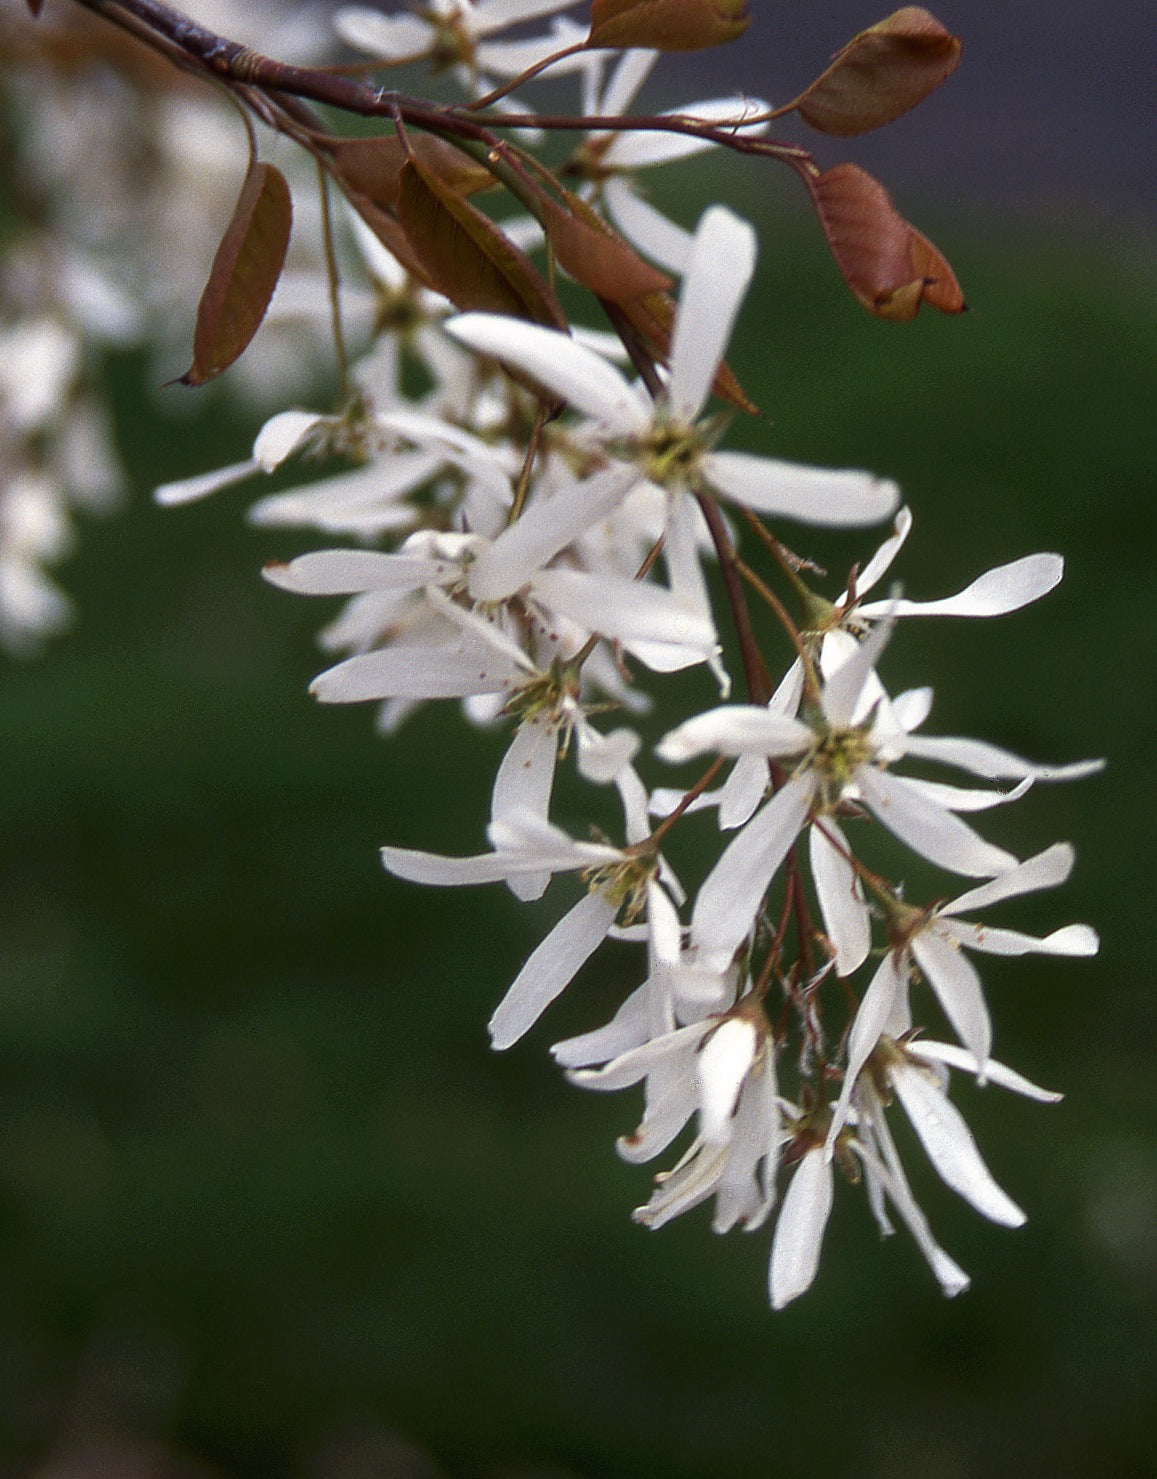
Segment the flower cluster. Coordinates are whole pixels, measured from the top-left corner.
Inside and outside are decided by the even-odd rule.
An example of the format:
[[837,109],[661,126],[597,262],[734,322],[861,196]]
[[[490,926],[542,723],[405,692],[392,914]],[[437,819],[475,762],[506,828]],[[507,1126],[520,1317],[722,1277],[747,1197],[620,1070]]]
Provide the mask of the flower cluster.
[[[1058,554],[1034,554],[987,572],[955,596],[925,602],[880,590],[913,525],[894,482],[857,469],[820,469],[724,446],[729,408],[753,410],[724,356],[758,259],[754,229],[722,205],[692,223],[669,221],[648,203],[636,172],[712,147],[771,152],[803,178],[852,292],[882,317],[911,318],[923,299],[950,313],[962,305],[950,268],[851,165],[821,173],[803,154],[764,137],[777,111],[754,99],[723,97],[639,120],[625,114],[662,50],[728,39],[745,25],[744,7],[725,0],[597,3],[584,26],[564,0],[437,0],[409,14],[349,7],[336,15],[338,36],[381,69],[423,63],[453,74],[469,101],[440,109],[331,75],[284,68],[186,27],[165,36],[231,76],[258,119],[303,146],[352,207],[347,231],[334,233],[324,190],[325,271],[282,278],[273,314],[315,324],[328,313],[361,343],[351,360],[338,333],[343,389],[335,411],[282,409],[265,424],[247,461],[157,490],[170,505],[309,459],[343,465],[254,504],[254,523],[312,530],[346,542],[265,567],[267,580],[293,594],[346,599],[320,637],[333,662],[312,683],[322,703],[373,702],[386,732],[427,701],[456,700],[472,724],[505,727],[510,741],[491,788],[487,852],[458,858],[387,845],[381,861],[398,878],[440,887],[504,882],[521,901],[542,897],[557,872],[579,876],[581,894],[533,951],[489,1019],[495,1049],[518,1043],[609,937],[640,945],[640,964],[612,1020],[551,1049],[573,1083],[599,1091],[643,1086],[642,1121],[617,1147],[631,1163],[674,1155],[635,1218],[652,1229],[707,1201],[717,1233],[773,1225],[768,1290],[777,1309],[812,1283],[837,1183],[862,1186],[882,1234],[904,1223],[948,1295],[969,1281],[933,1236],[898,1155],[889,1115],[897,1101],[938,1175],[987,1218],[1011,1227],[1025,1215],[994,1180],[948,1089],[952,1069],[1043,1102],[1055,1099],[992,1056],[993,1026],[970,953],[1089,956],[1098,946],[1090,927],[1070,924],[1042,938],[975,919],[1000,903],[1064,882],[1074,851],[1060,843],[1022,862],[970,820],[1043,784],[1087,776],[1100,762],[1040,765],[983,740],[924,734],[932,690],[889,691],[879,670],[896,627],[915,617],[998,618],[1046,596],[1063,576]],[[859,38],[790,106],[818,130],[848,135],[902,112],[951,71],[959,45],[927,13],[909,6]],[[193,385],[237,359],[270,304],[290,231],[278,171],[254,161],[199,309]],[[893,530],[834,596],[815,588],[821,572],[783,543],[780,525],[856,529],[891,521]],[[552,820],[556,772],[573,758],[579,779],[619,799],[618,833],[573,837]],[[715,705],[649,736],[653,681],[700,669]],[[391,120],[392,136],[341,140],[284,98],[294,90]],[[956,898],[908,896],[884,832],[932,869],[971,880]],[[715,818],[715,849],[686,888],[668,860],[703,813]],[[597,297],[614,332],[571,324],[554,293],[560,271]],[[512,101],[546,75],[579,86],[579,112],[560,118]],[[554,173],[527,151],[544,129],[580,135],[569,160]],[[757,636],[749,600],[772,613],[785,641],[781,677]],[[467,198],[497,181],[530,215],[490,218]],[[737,652],[745,702],[733,698],[729,654]],[[541,275],[528,255],[546,246],[549,269]],[[675,786],[671,777],[696,760],[701,772]]]

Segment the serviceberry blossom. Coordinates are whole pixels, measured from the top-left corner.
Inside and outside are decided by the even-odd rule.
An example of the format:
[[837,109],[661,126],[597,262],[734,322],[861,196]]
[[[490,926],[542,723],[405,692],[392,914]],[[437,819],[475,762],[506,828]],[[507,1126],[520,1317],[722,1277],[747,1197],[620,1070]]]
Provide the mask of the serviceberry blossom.
[[[380,860],[396,881],[443,887],[502,882],[518,901],[540,899],[560,872],[578,876],[583,891],[528,955],[488,1023],[496,1050],[519,1044],[565,989],[581,1001],[584,967],[609,937],[638,953],[610,1019],[553,1044],[552,1056],[576,1087],[641,1092],[642,1114],[617,1149],[633,1165],[671,1155],[634,1218],[652,1230],[708,1202],[714,1231],[769,1229],[768,1298],[779,1310],[813,1284],[836,1201],[861,1188],[881,1235],[905,1225],[946,1296],[969,1285],[915,1200],[891,1128],[904,1115],[936,1173],[984,1218],[1014,1228],[1026,1214],[993,1177],[949,1089],[952,1070],[1044,1103],[1056,1100],[994,1056],[998,1035],[973,955],[1091,957],[1099,940],[1084,923],[1037,936],[986,922],[989,909],[1067,881],[1076,853],[1062,841],[1023,861],[966,819],[1017,804],[1041,783],[1090,777],[1101,761],[1041,765],[981,739],[924,734],[933,688],[891,692],[883,672],[889,642],[911,617],[1005,617],[1055,590],[1065,565],[1048,551],[995,566],[952,595],[924,600],[884,585],[914,526],[894,481],[863,470],[819,468],[723,446],[730,413],[756,410],[724,357],[757,265],[755,230],[722,203],[709,206],[692,234],[645,199],[640,172],[712,149],[787,166],[805,189],[840,272],[862,307],[884,319],[965,307],[950,265],[857,165],[826,166],[768,131],[788,111],[828,138],[850,139],[909,110],[953,71],[961,44],[923,9],[908,6],[854,39],[786,109],[729,94],[660,114],[629,113],[665,48],[692,50],[738,37],[752,18],[743,4],[434,0],[402,10],[340,6],[335,36],[372,61],[332,69],[325,8],[201,0],[194,18],[131,1],[87,6],[165,63],[127,72],[107,96],[63,22],[28,6],[13,97],[21,183],[4,197],[38,206],[6,246],[0,344],[0,643],[21,651],[66,622],[68,603],[46,572],[69,549],[72,508],[111,497],[119,481],[81,334],[114,346],[150,340],[168,360],[178,333],[189,387],[224,374],[267,409],[249,458],[158,487],[157,502],[176,507],[257,477],[278,479],[248,513],[255,526],[318,531],[329,545],[268,562],[264,578],[290,594],[343,600],[318,637],[328,661],[310,689],[322,703],[372,702],[383,734],[439,700],[508,737],[495,774],[479,781],[490,850],[460,857],[386,844]],[[785,543],[780,525],[856,530],[891,519],[892,531],[825,596],[819,567]],[[925,885],[927,904],[858,855],[875,822],[933,869],[973,883]],[[393,67],[450,72],[467,101],[437,102],[393,87]],[[578,114],[531,112],[511,92],[555,83],[580,97]],[[581,817],[602,815],[612,787],[623,812],[615,841]],[[566,830],[555,820],[558,775],[573,759]],[[318,385],[319,345],[333,341],[333,395]],[[167,87],[158,74],[212,81],[215,91]],[[699,767],[681,787],[653,785],[693,760]],[[294,66],[248,48],[290,47]],[[956,1041],[925,1035],[928,1010]],[[205,28],[234,25],[244,46]]]

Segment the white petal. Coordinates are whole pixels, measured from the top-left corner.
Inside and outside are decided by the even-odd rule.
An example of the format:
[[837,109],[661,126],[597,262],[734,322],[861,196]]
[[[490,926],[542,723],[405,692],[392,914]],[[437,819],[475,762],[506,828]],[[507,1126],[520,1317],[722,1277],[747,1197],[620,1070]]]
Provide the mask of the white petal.
[[786,756],[800,753],[814,741],[814,733],[808,726],[795,719],[756,705],[729,705],[707,711],[686,721],[667,734],[656,747],[656,754],[665,761],[678,763],[705,753],[732,755]]
[[[943,1064],[979,1075],[980,1066],[973,1055],[960,1046],[923,1039],[916,1039],[907,1045],[907,1054],[929,1062]],[[1063,1099],[1063,1094],[1045,1089],[1033,1083],[1003,1063],[990,1059],[986,1066],[986,1078],[990,1082],[1038,1102],[1057,1103]]]
[[1074,780],[1099,772],[1105,765],[1103,758],[1056,766],[1036,764],[1001,748],[978,740],[956,737],[913,736],[908,746],[908,752],[912,755],[952,765],[989,779],[1029,779],[1043,781]]
[[889,951],[881,962],[857,1010],[849,1033],[844,1081],[826,1138],[825,1151],[830,1157],[835,1141],[847,1119],[853,1094],[863,1067],[889,1026],[897,1002],[902,996],[907,980],[907,958],[904,952]]
[[908,784],[923,794],[927,800],[946,810],[956,812],[978,812],[1014,802],[1024,796],[1032,784],[1031,780],[1024,780],[1008,791],[976,788],[964,788],[916,777],[904,777]]
[[757,249],[755,233],[749,224],[723,207],[711,207],[704,214],[697,229],[674,323],[667,398],[673,418],[682,424],[694,420],[705,404],[754,269]]
[[904,691],[891,700],[894,717],[906,733],[910,733],[920,727],[930,715],[934,695],[931,687],[924,687]]
[[[857,597],[864,595],[875,586],[891,566],[910,533],[912,525],[912,516],[908,507],[904,506],[897,511],[894,522],[894,532],[879,547],[858,575],[856,581]],[[846,597],[846,591],[836,604],[840,604]],[[862,607],[857,606],[857,614],[862,614]]]
[[501,533],[488,548],[483,548],[468,569],[467,581],[470,594],[476,601],[491,602],[506,599],[524,586],[534,574],[593,525],[617,509],[638,478],[633,468],[619,466],[531,503],[519,519]]
[[588,723],[581,721],[576,726],[578,739],[577,758],[579,773],[587,780],[597,784],[612,784],[637,755],[642,743],[640,736],[629,729],[619,728],[607,735],[600,734]]
[[816,1148],[808,1152],[800,1161],[788,1186],[775,1230],[770,1265],[770,1297],[773,1308],[780,1309],[806,1291],[814,1280],[818,1268],[823,1236],[832,1206],[834,1189],[831,1166],[826,1163],[822,1149]]
[[[491,805],[491,820],[501,822],[512,814],[529,812],[544,819],[548,816],[558,749],[558,734],[554,726],[544,720],[530,720],[519,726],[495,776]],[[551,874],[545,870],[540,873],[508,880],[512,891],[523,902],[541,897],[547,886]]]
[[1027,1220],[1024,1213],[997,1184],[982,1159],[973,1137],[960,1113],[920,1070],[904,1063],[893,1067],[890,1077],[897,1094],[936,1171],[947,1184],[990,1220],[1006,1226],[1020,1226]]
[[515,687],[525,679],[523,671],[497,654],[482,647],[469,649],[411,645],[393,647],[354,656],[321,673],[311,682],[310,691],[321,703],[363,702],[391,698],[427,699],[456,698],[474,694],[498,693]]
[[693,942],[712,963],[724,968],[751,927],[768,886],[803,825],[814,797],[815,784],[812,776],[804,775],[792,778],[729,843],[704,882],[693,908],[691,928]]
[[836,951],[836,969],[839,976],[847,976],[856,970],[867,957],[871,946],[871,923],[868,909],[856,871],[844,854],[850,851],[844,834],[830,816],[822,824],[814,823],[809,830],[809,848],[812,873],[826,933]]
[[327,419],[317,413],[292,410],[277,414],[263,426],[254,443],[253,456],[263,472],[270,473],[306,442],[313,430]]
[[1075,859],[1075,852],[1070,844],[1058,843],[1012,868],[990,881],[966,892],[940,909],[940,915],[951,916],[990,906],[1005,899],[1059,885],[1069,878]]
[[262,569],[262,576],[276,587],[299,594],[318,595],[348,595],[371,591],[399,591],[416,590],[425,585],[453,579],[461,569],[455,562],[434,560],[413,556],[364,550],[338,549],[313,552],[299,557],[288,563],[271,562]]
[[433,45],[435,33],[427,22],[411,16],[388,16],[375,9],[353,6],[339,10],[334,17],[334,26],[339,36],[346,44],[371,56],[389,60],[415,59],[424,55]]
[[868,767],[860,767],[855,775],[863,798],[880,822],[916,852],[948,870],[968,876],[991,876],[1015,866],[1017,861],[1013,855],[990,844],[959,818],[931,802],[904,777]]
[[538,573],[531,583],[531,592],[540,603],[588,630],[628,644],[655,642],[687,651],[688,660],[702,659],[715,651],[716,633],[710,619],[689,610],[669,591],[651,582],[622,580],[570,569],[551,569]]
[[1100,943],[1096,931],[1086,925],[1076,924],[1063,927],[1042,938],[1032,936],[1015,930],[1002,929],[944,917],[938,926],[942,931],[968,948],[999,956],[1020,956],[1033,953],[1057,956],[1090,957],[1098,953]]
[[561,332],[498,315],[469,313],[447,321],[444,331],[476,351],[516,367],[584,413],[598,420],[608,431],[622,436],[644,431],[650,419],[621,373],[594,351],[583,347]]
[[599,892],[586,895],[565,915],[531,955],[488,1023],[492,1046],[497,1050],[508,1048],[530,1028],[546,1008],[561,992],[606,936],[615,919],[616,907]]
[[467,10],[467,25],[474,36],[489,34],[513,25],[517,25],[552,14],[573,4],[573,0],[478,0],[477,4]]
[[609,1023],[593,1031],[566,1039],[552,1045],[550,1052],[556,1063],[565,1068],[583,1068],[598,1064],[604,1064],[641,1046],[649,1039],[652,1013],[651,1002],[652,989],[648,981],[629,995]]
[[[987,571],[964,590],[951,597],[924,602],[901,599],[895,603],[897,616],[933,616],[988,617],[1011,613],[1042,597],[1054,588],[1063,577],[1064,563],[1059,554],[1036,554]],[[859,615],[870,617],[877,614],[874,604],[859,608]]]
[[891,637],[893,623],[886,621],[878,624],[834,671],[826,671],[821,703],[825,717],[832,726],[849,726],[865,717],[864,703],[865,692],[870,686],[876,689],[873,699],[882,694],[874,669]]
[[705,1030],[703,1023],[696,1023],[653,1038],[615,1058],[599,1069],[577,1069],[567,1075],[572,1082],[582,1087],[600,1091],[617,1091],[638,1083],[666,1065],[669,1070],[672,1063],[682,1062],[682,1066],[672,1070],[677,1076],[684,1076],[689,1090],[691,1086],[691,1060]]
[[696,1075],[700,1121],[700,1136],[706,1144],[726,1144],[731,1138],[732,1120],[744,1081],[753,1064],[759,1041],[752,1022],[734,1016],[724,1021],[707,1038],[696,1057]]
[[669,219],[635,192],[627,180],[613,176],[604,186],[604,197],[607,214],[623,235],[662,268],[676,275],[683,275],[690,260],[693,243],[692,234]]
[[235,485],[254,475],[260,469],[254,460],[247,460],[190,478],[161,485],[156,488],[153,495],[155,502],[162,506],[169,507],[179,506],[202,499],[221,489]]
[[970,1283],[969,1277],[940,1246],[933,1237],[926,1218],[914,1199],[906,1180],[884,1165],[865,1144],[857,1142],[853,1147],[863,1160],[869,1187],[876,1179],[885,1191],[925,1257],[944,1294],[951,1298],[966,1290]]
[[733,830],[750,820],[761,803],[770,782],[770,773],[767,759],[760,755],[746,754],[738,757],[718,795],[720,829]]
[[[617,169],[634,169],[694,156],[717,146],[713,141],[691,134],[665,133],[658,130],[617,133],[603,157],[605,165]],[[692,119],[730,130],[743,131],[749,137],[766,131],[767,123],[745,124],[744,120],[769,112],[769,105],[755,98],[731,97],[694,102],[680,108],[667,110],[662,116]]]
[[963,952],[941,933],[934,921],[930,926],[916,932],[909,943],[912,953],[936,995],[945,1013],[964,1045],[982,1065],[987,1062],[991,1049],[991,1022],[984,998],[979,974]]
[[606,86],[598,110],[603,117],[617,117],[627,111],[661,55],[657,50],[631,49],[621,54]]
[[830,470],[737,452],[713,452],[704,458],[702,465],[705,478],[715,489],[756,512],[787,517],[807,524],[836,527],[855,527],[875,523],[887,517],[898,505],[900,493],[895,483],[858,470]]

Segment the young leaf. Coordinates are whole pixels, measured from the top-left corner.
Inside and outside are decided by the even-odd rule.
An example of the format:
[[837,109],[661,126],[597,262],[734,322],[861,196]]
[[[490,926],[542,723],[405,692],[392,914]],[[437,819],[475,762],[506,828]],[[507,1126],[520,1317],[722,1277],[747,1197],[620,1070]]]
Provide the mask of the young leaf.
[[563,192],[563,203],[559,204],[546,195],[542,197],[544,224],[550,244],[560,265],[570,276],[597,296],[617,304],[670,289],[671,279],[641,258],[586,202],[569,192]]
[[896,212],[887,192],[879,182],[855,165],[842,164],[820,175],[810,183],[817,212],[837,266],[858,300],[876,316],[900,322],[913,319],[923,301],[946,314],[960,313],[966,305],[952,268],[935,247]]
[[411,248],[433,286],[461,310],[508,314],[567,331],[567,320],[549,287],[528,259],[489,218],[461,198],[418,158],[410,158],[403,168],[397,213]]
[[291,234],[292,208],[289,188],[282,174],[269,163],[254,163],[248,171],[231,220],[223,236],[199,304],[195,329],[193,363],[181,380],[185,385],[198,386],[218,375],[241,355],[259,327],[280,277]]
[[587,44],[593,48],[647,48],[667,52],[695,50],[730,42],[743,33],[750,21],[748,0],[592,0],[591,26]]
[[466,154],[437,136],[416,132],[409,138],[409,152],[396,135],[356,138],[331,138],[326,145],[335,173],[343,188],[363,196],[384,209],[396,210],[401,190],[401,173],[408,157],[416,157],[450,189],[459,195],[469,195],[494,184],[493,175]]
[[961,42],[923,8],[908,5],[858,35],[835,56],[833,64],[790,105],[818,132],[840,136],[852,136],[887,124],[917,105],[955,70],[961,54]]

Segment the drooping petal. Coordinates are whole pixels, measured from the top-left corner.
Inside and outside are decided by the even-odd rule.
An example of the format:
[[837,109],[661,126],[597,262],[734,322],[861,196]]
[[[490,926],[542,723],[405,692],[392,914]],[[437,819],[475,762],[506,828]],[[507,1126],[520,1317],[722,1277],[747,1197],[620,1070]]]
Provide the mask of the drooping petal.
[[1008,791],[977,788],[965,788],[917,777],[904,777],[909,785],[924,795],[927,800],[946,810],[956,812],[978,812],[1014,802],[1024,796],[1033,783],[1029,780],[1023,781]]
[[888,1029],[897,1001],[902,995],[907,982],[907,958],[904,952],[889,951],[881,962],[857,1010],[849,1033],[844,1080],[825,1142],[825,1152],[830,1156],[836,1140],[848,1117],[852,1096],[864,1066],[882,1036]]
[[805,1292],[813,1282],[818,1268],[823,1236],[832,1206],[834,1192],[832,1169],[825,1159],[822,1149],[818,1147],[807,1152],[799,1162],[786,1191],[774,1234],[769,1273],[770,1298],[773,1308],[780,1309]]
[[193,477],[160,485],[155,490],[153,496],[156,503],[165,507],[176,507],[202,499],[217,491],[244,481],[260,470],[255,460],[249,459]]
[[987,1062],[991,1050],[992,1028],[979,975],[963,951],[941,933],[937,922],[913,934],[909,943],[913,955],[936,995],[946,1015],[963,1043],[982,1065]]
[[1095,759],[1055,766],[1037,764],[987,742],[958,737],[936,736],[913,736],[907,748],[909,754],[955,766],[988,779],[1054,781],[1079,779],[1096,773],[1104,768],[1105,760]]
[[1069,878],[1075,859],[1074,849],[1067,843],[1057,843],[1001,874],[993,880],[968,891],[939,909],[941,916],[953,916],[991,906],[1008,898],[1060,885]]
[[1015,930],[1003,929],[950,918],[942,918],[938,927],[944,934],[961,945],[989,954],[1004,956],[1022,956],[1026,954],[1040,954],[1056,956],[1087,957],[1098,954],[1100,939],[1095,930],[1084,924],[1072,924],[1056,930],[1044,937],[1037,937]]
[[863,1161],[867,1183],[877,1180],[905,1224],[925,1257],[945,1296],[951,1298],[966,1290],[971,1282],[969,1277],[935,1240],[925,1216],[917,1204],[905,1179],[899,1178],[864,1144],[857,1142],[853,1148]]
[[586,895],[566,914],[532,953],[488,1023],[493,1048],[502,1050],[512,1045],[533,1025],[544,1010],[561,992],[606,937],[615,918],[616,906],[598,891]]
[[649,418],[621,373],[603,358],[560,332],[499,315],[469,313],[447,321],[445,332],[480,353],[516,367],[616,435],[628,435],[645,431]]
[[318,675],[310,685],[310,693],[322,703],[368,702],[389,698],[430,699],[463,697],[472,694],[498,693],[516,687],[525,677],[522,668],[481,645],[469,647],[397,646],[354,656]]
[[606,184],[603,192],[607,214],[616,227],[648,257],[670,273],[681,276],[687,269],[693,246],[693,235],[669,219],[635,192],[628,181],[614,176]]
[[724,1021],[708,1036],[698,1052],[696,1063],[696,1077],[700,1118],[700,1136],[707,1144],[725,1144],[730,1140],[733,1117],[744,1081],[753,1064],[759,1044],[759,1038],[752,1023],[741,1017],[733,1017]]
[[757,247],[755,234],[750,225],[725,208],[716,206],[705,211],[697,229],[674,323],[667,398],[672,417],[682,425],[696,419],[705,404],[728,341],[736,317],[754,271]]
[[770,774],[767,759],[762,755],[746,754],[738,757],[718,795],[720,829],[733,830],[749,821],[762,802],[770,781]]
[[916,852],[948,870],[967,876],[985,877],[1000,873],[1016,865],[1016,857],[985,840],[957,816],[936,805],[903,777],[881,770],[861,766],[855,775],[863,798],[879,821]]
[[1008,1226],[1021,1226],[1027,1219],[1024,1213],[997,1184],[982,1159],[973,1137],[960,1113],[920,1069],[900,1062],[891,1069],[890,1079],[915,1131],[937,1172],[948,1185],[991,1221]]
[[[1011,613],[1042,597],[1058,585],[1064,574],[1064,563],[1061,555],[1044,553],[1026,557],[988,571],[955,596],[928,601],[897,600],[894,615],[905,617],[916,616],[990,617]],[[869,618],[879,616],[885,603],[877,602],[859,606],[858,615]]]
[[665,761],[678,763],[706,753],[737,756],[745,754],[782,757],[801,753],[813,743],[815,736],[810,727],[793,718],[757,705],[727,705],[694,716],[667,733],[656,747],[656,754]]
[[726,966],[753,924],[766,890],[804,823],[815,793],[815,778],[806,774],[792,778],[730,842],[705,880],[692,910],[691,939],[703,956],[721,968]]
[[713,452],[704,457],[701,464],[705,480],[718,491],[754,512],[781,516],[821,527],[857,527],[875,523],[887,517],[898,505],[900,493],[895,483],[858,470],[831,470],[738,452]]
[[[516,732],[496,773],[491,802],[491,819],[500,822],[513,814],[529,812],[544,819],[548,817],[558,750],[558,734],[554,725],[545,720],[531,720],[522,724]],[[515,896],[525,902],[541,897],[549,882],[550,872],[545,870],[539,873],[506,880]]]
[[809,830],[810,861],[825,931],[836,952],[836,970],[838,975],[847,976],[856,970],[867,957],[871,946],[871,923],[867,904],[855,869],[848,859],[850,851],[844,834],[832,818],[828,817],[821,822],[814,823]]
[[[932,1063],[938,1063],[970,1072],[978,1077],[981,1066],[968,1050],[957,1045],[919,1038],[907,1044],[906,1050],[909,1056]],[[1001,1062],[989,1058],[986,1068],[986,1077],[989,1082],[1036,1101],[1046,1103],[1058,1103],[1064,1098],[1063,1094],[1042,1088]]]
[[467,583],[470,596],[480,602],[502,601],[523,587],[533,575],[593,525],[615,511],[638,478],[633,468],[619,466],[568,487],[547,498],[535,499],[520,517],[488,546],[481,549],[467,571]]
[[607,1063],[641,1046],[650,1039],[651,1015],[651,987],[648,981],[628,995],[609,1023],[598,1029],[557,1042],[549,1049],[553,1058],[562,1068],[584,1068]]
[[270,473],[291,455],[305,444],[316,427],[329,419],[317,413],[290,410],[274,416],[263,426],[254,443],[253,457],[263,472]]

